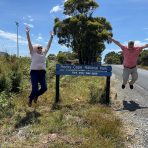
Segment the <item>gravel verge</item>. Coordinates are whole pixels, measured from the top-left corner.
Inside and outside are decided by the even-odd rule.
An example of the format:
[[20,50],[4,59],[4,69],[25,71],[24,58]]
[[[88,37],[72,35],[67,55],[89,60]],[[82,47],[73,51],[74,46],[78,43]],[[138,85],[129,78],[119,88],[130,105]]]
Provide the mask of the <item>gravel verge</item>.
[[124,90],[121,88],[122,80],[118,77],[113,74],[111,82],[111,88],[112,102],[112,106],[115,111],[116,115],[122,120],[123,124],[123,129],[126,134],[126,140],[127,138],[126,147],[131,148],[148,148],[148,100],[148,92],[139,88],[139,86],[135,85],[133,90],[131,90],[127,84],[126,88]]

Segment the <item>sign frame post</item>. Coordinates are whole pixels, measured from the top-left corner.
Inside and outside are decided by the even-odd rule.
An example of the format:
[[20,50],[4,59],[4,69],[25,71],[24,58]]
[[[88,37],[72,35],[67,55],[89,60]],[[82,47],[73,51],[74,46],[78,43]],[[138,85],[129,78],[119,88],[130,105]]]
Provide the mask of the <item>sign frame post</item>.
[[110,76],[106,77],[106,104],[109,104],[110,102]]
[[61,100],[59,99],[60,93],[60,86],[59,88],[60,82],[60,75],[56,75],[56,90],[55,103],[57,103]]

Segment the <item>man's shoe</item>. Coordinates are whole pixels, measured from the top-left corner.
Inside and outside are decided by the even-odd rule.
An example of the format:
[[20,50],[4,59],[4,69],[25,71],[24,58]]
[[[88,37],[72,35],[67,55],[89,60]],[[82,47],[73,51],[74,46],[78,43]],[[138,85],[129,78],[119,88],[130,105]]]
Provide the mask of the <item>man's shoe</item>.
[[130,85],[130,89],[133,89],[133,85]]
[[124,83],[123,85],[122,83],[122,89],[126,88],[125,87]]

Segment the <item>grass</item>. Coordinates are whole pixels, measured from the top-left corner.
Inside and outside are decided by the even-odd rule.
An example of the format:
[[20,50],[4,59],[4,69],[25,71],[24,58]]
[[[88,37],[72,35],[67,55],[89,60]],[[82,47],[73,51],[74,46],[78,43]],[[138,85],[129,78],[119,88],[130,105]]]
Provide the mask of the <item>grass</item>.
[[148,66],[138,65],[138,68],[140,68],[148,70]]
[[0,142],[2,147],[39,147],[62,148],[72,148],[70,147],[79,148],[105,148],[124,147],[124,137],[121,131],[122,124],[120,120],[116,118],[111,108],[105,105],[98,103],[101,98],[104,91],[105,80],[100,77],[77,77],[65,76],[60,78],[60,96],[61,102],[53,109],[53,105],[55,94],[55,80],[54,78],[49,81],[48,91],[38,100],[38,105],[33,104],[32,108],[27,107],[27,97],[29,93],[28,89],[23,91],[20,95],[11,100],[11,104],[13,104],[11,109],[13,113],[11,116],[7,116],[1,119],[0,124]]

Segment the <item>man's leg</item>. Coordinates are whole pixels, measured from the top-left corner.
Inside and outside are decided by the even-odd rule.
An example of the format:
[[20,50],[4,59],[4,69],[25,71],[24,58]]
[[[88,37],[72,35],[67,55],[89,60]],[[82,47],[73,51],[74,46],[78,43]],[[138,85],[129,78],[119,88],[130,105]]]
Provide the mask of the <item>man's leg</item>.
[[130,84],[130,88],[133,89],[133,85],[138,78],[137,67],[136,67],[132,69],[131,74],[132,79],[131,80],[129,83]]
[[31,71],[30,75],[31,77],[32,90],[30,96],[29,95],[29,100],[28,105],[31,106],[32,104],[32,100],[37,96],[38,92],[38,71]]
[[130,73],[130,69],[124,67],[123,72],[123,82],[122,87],[124,90],[126,83],[127,85],[127,82],[129,78]]

